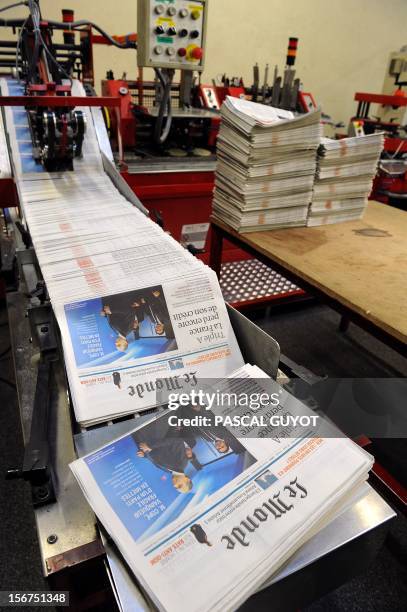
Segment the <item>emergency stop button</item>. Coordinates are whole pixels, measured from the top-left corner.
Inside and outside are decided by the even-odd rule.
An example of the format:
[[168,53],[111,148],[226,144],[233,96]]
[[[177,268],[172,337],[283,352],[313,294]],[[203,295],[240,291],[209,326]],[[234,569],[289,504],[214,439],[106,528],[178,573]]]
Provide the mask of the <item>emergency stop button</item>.
[[203,49],[200,47],[195,47],[191,52],[191,57],[195,60],[201,60],[203,56]]

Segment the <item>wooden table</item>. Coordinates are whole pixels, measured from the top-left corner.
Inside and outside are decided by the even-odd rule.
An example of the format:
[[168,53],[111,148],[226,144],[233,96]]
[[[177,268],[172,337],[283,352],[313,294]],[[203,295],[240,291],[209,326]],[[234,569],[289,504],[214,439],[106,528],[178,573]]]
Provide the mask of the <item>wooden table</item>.
[[310,228],[296,228],[239,234],[226,224],[212,217],[211,222],[213,235],[210,257],[210,265],[219,275],[220,271],[223,239],[227,239],[279,272],[307,291],[319,297],[346,317],[372,333],[403,354],[407,354],[407,216],[406,212],[375,202],[370,202],[362,220]]

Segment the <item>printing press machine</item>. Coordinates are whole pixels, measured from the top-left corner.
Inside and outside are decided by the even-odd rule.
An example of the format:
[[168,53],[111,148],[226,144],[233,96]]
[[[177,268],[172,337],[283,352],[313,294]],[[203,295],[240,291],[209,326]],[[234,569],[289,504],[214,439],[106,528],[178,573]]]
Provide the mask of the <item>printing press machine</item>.
[[[148,610],[149,605],[114,545],[94,516],[69,468],[71,461],[141,424],[144,417],[140,415],[81,429],[74,419],[59,333],[27,228],[18,208],[7,201],[3,222],[6,226],[1,239],[2,270],[7,269],[10,288],[7,294],[7,305],[25,452],[23,466],[10,466],[8,478],[22,478],[30,483],[43,571],[51,590],[69,590],[72,610]],[[268,609],[272,601],[273,610],[290,610],[304,606],[348,580],[367,566],[377,553],[386,535],[389,522],[395,515],[390,506],[371,488],[366,496],[348,508],[301,548],[280,571],[269,580],[258,593],[248,600],[242,609]],[[93,106],[92,115],[102,153],[104,168],[117,188],[129,201],[147,214],[146,210],[114,166],[100,107],[107,103],[102,97],[75,98],[56,72],[50,69],[47,82],[26,74],[26,97],[0,98],[1,104],[26,107],[32,127],[33,157],[48,168],[75,172],[75,156],[79,155],[85,131],[75,127],[80,115],[74,115],[76,106]],[[245,361],[257,365],[282,384],[288,380],[279,368],[280,350],[277,342],[228,305],[229,315]],[[13,161],[3,115],[0,121],[0,147],[3,152],[0,182],[13,180]],[[45,52],[39,52],[39,65],[50,68]],[[51,119],[58,129],[46,131],[47,125],[38,125]],[[29,53],[29,44],[22,53]]]

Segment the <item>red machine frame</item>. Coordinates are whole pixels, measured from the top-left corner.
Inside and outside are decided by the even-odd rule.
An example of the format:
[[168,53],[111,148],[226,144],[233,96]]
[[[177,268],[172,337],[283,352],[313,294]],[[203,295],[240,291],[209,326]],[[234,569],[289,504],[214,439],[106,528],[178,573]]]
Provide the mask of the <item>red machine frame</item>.
[[[377,104],[396,108],[407,107],[407,96],[401,94],[401,90],[393,95],[359,92],[355,93],[354,99],[358,102],[357,114],[351,121],[362,121],[368,132],[382,129],[385,131],[394,133],[394,137],[386,136],[384,142],[384,152],[389,154],[389,159],[398,155],[407,154],[407,139],[398,137],[397,132],[400,126],[396,123],[383,122],[369,117],[370,107],[371,104]],[[388,204],[393,199],[406,198],[407,194],[407,171],[397,176],[391,176],[379,168],[379,170],[374,180],[372,191],[370,198]]]

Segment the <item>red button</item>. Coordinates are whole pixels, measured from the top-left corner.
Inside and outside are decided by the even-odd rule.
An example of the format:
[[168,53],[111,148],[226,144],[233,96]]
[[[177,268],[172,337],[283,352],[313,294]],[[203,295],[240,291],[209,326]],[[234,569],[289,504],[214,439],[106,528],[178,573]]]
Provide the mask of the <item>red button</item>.
[[182,57],[186,56],[186,50],[185,48],[181,48],[178,50],[178,54],[181,58]]
[[193,59],[198,60],[202,59],[203,55],[203,49],[199,47],[197,47],[192,50],[191,55]]

